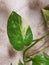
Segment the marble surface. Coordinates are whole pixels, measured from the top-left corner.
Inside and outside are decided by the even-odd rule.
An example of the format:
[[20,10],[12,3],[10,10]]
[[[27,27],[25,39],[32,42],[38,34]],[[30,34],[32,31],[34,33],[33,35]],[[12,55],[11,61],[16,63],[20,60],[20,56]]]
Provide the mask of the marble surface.
[[[41,11],[41,9],[45,7],[45,6],[49,4],[49,0],[0,0],[0,65],[10,65],[11,61],[13,64],[13,65],[17,65],[18,64],[18,60],[21,59],[23,63],[23,56],[22,58],[23,51],[20,52],[13,50],[10,44],[7,34],[7,21],[10,14],[13,10],[15,11],[23,17],[27,22],[30,26],[32,30],[34,39],[35,39],[39,38],[47,33],[47,30],[44,28],[46,28],[44,24],[45,24],[45,23],[42,16]],[[33,50],[36,49],[44,43],[45,43],[45,40],[41,41],[43,42],[40,42],[39,46],[38,43],[33,49]],[[28,52],[28,53],[32,53],[33,52],[32,49],[29,50],[32,50]],[[48,48],[46,52],[49,54]],[[48,45],[48,42],[47,43]]]

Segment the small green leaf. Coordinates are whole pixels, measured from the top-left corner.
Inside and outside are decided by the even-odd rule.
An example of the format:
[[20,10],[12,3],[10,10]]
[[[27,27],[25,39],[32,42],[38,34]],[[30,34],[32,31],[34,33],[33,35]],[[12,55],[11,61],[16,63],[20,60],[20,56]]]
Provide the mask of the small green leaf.
[[42,12],[47,25],[48,28],[49,26],[49,10],[43,9],[42,8]]
[[33,58],[32,63],[33,61],[32,65],[49,65],[49,56],[46,54],[40,54],[42,55],[37,55]]
[[29,25],[27,26],[26,27],[26,22],[25,25],[23,23],[25,22],[22,18],[22,17],[15,12],[13,11],[9,17],[7,25],[7,32],[10,42],[14,49],[18,50],[18,51],[22,50],[24,46],[29,45],[30,45],[33,39],[33,37],[31,29]]
[[19,61],[18,65],[23,65],[21,61],[19,59]]
[[30,27],[30,25],[27,29],[25,36],[24,43],[26,46],[30,44],[31,44],[32,40],[32,32]]

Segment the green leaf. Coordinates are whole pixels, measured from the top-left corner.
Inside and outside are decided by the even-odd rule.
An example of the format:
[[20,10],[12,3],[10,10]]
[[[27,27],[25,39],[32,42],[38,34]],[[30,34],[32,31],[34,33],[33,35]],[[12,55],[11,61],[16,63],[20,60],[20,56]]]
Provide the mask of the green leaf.
[[[26,25],[26,24],[23,18],[15,12],[13,11],[9,17],[7,25],[7,32],[10,42],[14,49],[18,50],[19,51],[23,49],[23,47],[27,45],[27,46],[31,44],[32,43],[33,37],[31,29],[29,25]],[[25,23],[25,24],[24,25],[24,23]]]
[[27,45],[31,44],[33,39],[32,38],[32,32],[30,27],[30,25],[27,29],[24,40],[24,43],[27,47]]
[[19,61],[18,65],[23,65],[21,61],[19,59]]
[[37,55],[33,58],[32,63],[33,61],[32,65],[49,65],[49,56],[46,54],[40,54],[42,55]]
[[47,25],[49,28],[49,10],[43,9],[42,8],[42,12]]

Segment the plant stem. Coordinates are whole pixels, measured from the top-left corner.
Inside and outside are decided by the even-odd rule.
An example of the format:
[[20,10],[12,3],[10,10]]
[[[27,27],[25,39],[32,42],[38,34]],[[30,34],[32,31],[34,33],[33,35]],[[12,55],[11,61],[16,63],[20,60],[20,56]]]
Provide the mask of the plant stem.
[[48,46],[44,46],[46,47],[44,48],[39,51],[38,51],[30,56],[29,58],[30,59],[25,62],[27,62],[31,61],[33,56],[34,55],[35,55],[41,52],[41,51],[45,51],[44,50],[49,48],[49,44]]
[[36,40],[33,44],[26,48],[23,54],[24,61],[26,61],[26,52],[37,43],[43,39],[48,37],[49,35],[49,34],[44,35],[46,36],[41,37],[41,38]]
[[25,61],[28,62],[32,60],[32,58],[29,58],[29,59]]
[[[39,47],[38,49],[35,50],[33,50],[34,53],[33,54],[31,54],[29,56],[27,56],[28,59],[31,55],[34,55],[34,53],[36,53],[37,52],[37,50],[39,50],[41,48],[46,45],[45,44],[48,44],[46,43],[49,40],[49,37],[48,40],[47,39],[45,43]],[[34,51],[35,51],[35,52]]]
[[34,42],[38,40],[40,39],[36,39],[31,42]]

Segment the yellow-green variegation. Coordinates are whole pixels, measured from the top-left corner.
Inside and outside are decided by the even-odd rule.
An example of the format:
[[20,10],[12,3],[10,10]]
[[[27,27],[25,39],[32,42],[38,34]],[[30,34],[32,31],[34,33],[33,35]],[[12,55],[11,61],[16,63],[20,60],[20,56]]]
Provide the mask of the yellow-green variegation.
[[10,42],[13,48],[19,51],[23,49],[24,46],[27,46],[31,44],[33,39],[33,35],[30,27],[28,24],[26,26],[26,22],[20,15],[13,11],[9,17],[8,19],[7,28],[7,32],[9,39]]

